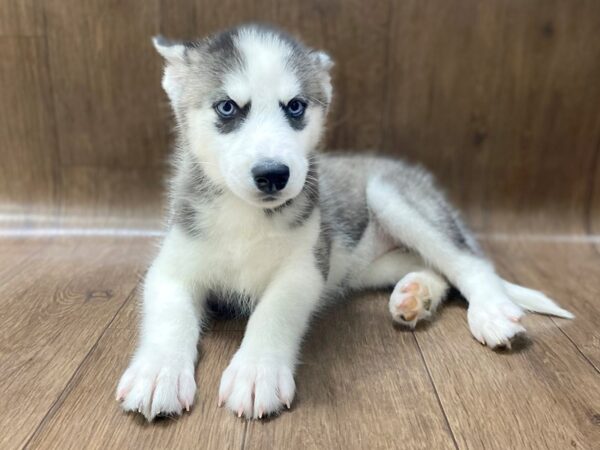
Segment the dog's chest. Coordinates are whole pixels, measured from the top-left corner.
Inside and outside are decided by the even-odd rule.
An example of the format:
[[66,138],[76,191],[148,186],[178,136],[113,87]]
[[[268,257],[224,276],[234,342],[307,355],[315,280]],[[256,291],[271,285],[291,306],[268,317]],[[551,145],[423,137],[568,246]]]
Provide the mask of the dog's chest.
[[203,269],[217,287],[248,294],[252,296],[260,296],[277,271],[292,254],[296,253],[304,246],[310,245],[304,230],[294,230],[282,225],[261,210],[244,208],[237,205],[224,204],[206,213],[205,218],[206,233],[203,244]]

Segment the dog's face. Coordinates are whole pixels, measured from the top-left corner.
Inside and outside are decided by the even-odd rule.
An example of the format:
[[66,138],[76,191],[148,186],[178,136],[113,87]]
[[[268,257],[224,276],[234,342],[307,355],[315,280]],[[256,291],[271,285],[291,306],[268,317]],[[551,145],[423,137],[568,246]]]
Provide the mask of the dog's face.
[[264,208],[273,208],[298,195],[305,184],[311,156],[319,142],[332,92],[329,73],[332,63],[326,54],[310,50],[280,32],[255,26],[245,26],[193,43],[170,43],[160,38],[153,40],[157,49],[167,62],[162,84],[169,97],[176,116],[180,134],[212,182],[226,187],[236,195],[251,204]]

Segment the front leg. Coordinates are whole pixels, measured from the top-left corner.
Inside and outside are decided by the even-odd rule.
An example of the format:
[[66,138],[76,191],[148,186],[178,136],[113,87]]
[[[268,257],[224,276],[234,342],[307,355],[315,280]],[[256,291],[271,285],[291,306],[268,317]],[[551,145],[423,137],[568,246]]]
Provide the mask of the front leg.
[[289,408],[294,397],[295,385],[293,376],[301,342],[307,328],[311,315],[315,311],[322,292],[324,281],[318,270],[313,255],[304,257],[294,258],[279,271],[265,292],[249,320],[243,342],[222,376],[219,392],[219,405],[224,404],[239,417],[259,418],[279,412],[284,405]]
[[122,402],[123,410],[142,413],[149,422],[158,415],[179,415],[183,409],[189,410],[194,400],[196,388],[194,375],[201,319],[204,309],[202,292],[192,292],[192,284],[181,270],[176,270],[184,263],[177,257],[178,247],[172,236],[167,238],[159,255],[147,274],[144,285],[141,332],[138,347],[128,368],[122,376],[117,388],[117,400]]

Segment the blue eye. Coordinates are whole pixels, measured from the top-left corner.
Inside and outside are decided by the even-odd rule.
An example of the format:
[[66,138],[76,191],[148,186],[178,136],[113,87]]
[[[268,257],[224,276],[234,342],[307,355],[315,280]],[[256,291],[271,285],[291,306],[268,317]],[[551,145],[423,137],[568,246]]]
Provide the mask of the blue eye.
[[237,105],[234,101],[230,100],[224,100],[215,104],[214,108],[218,115],[223,118],[230,118],[234,117],[237,113],[239,109]]
[[288,115],[294,118],[300,118],[304,115],[307,105],[304,101],[300,100],[301,99],[294,98],[286,105],[285,109]]

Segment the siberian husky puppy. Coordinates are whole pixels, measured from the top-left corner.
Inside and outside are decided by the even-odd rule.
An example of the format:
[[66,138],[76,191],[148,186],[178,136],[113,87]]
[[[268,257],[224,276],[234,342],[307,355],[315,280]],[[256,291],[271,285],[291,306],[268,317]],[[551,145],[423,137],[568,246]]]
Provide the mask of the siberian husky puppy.
[[332,92],[329,71],[333,63],[325,53],[312,50],[280,31],[255,25],[246,25],[194,42],[173,42],[157,37],[153,43],[166,62],[162,84],[171,102],[177,125],[177,143],[170,189],[170,223],[166,237],[144,283],[141,333],[137,349],[116,390],[124,410],[142,413],[149,421],[158,415],[174,415],[190,409],[196,395],[195,368],[201,326],[206,317],[207,298],[212,295],[246,309],[250,314],[244,339],[222,376],[217,402],[241,417],[259,419],[291,406],[295,391],[294,371],[311,316],[333,296],[355,289],[393,287],[388,306],[393,321],[412,327],[433,315],[452,285],[469,301],[468,322],[474,338],[490,347],[509,346],[512,338],[525,331],[519,321],[525,309],[563,317],[573,316],[540,293],[502,280],[477,246],[475,240],[426,171],[397,160],[363,156],[317,155]]

